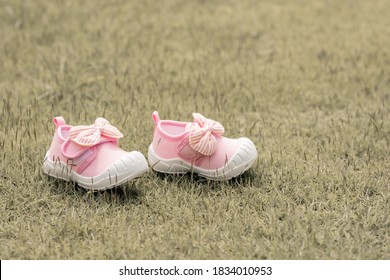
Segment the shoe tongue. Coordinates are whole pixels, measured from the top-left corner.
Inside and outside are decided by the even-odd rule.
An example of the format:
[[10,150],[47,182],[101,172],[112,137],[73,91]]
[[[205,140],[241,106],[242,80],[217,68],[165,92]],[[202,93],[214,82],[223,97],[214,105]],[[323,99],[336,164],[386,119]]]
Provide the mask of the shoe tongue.
[[195,123],[189,123],[191,122],[187,123],[185,127],[185,131],[187,131],[191,130]]

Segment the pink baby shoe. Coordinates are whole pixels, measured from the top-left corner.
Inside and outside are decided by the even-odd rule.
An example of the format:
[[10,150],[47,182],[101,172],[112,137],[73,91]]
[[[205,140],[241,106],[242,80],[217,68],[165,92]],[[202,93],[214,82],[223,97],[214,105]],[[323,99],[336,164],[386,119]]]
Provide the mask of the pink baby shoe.
[[196,113],[193,114],[194,122],[182,122],[167,120],[160,120],[158,112],[154,112],[152,116],[154,120],[155,126],[153,140],[152,144],[149,146],[148,159],[150,166],[157,171],[166,173],[179,174],[191,171],[211,180],[226,180],[238,176],[250,168],[254,163],[257,157],[257,151],[255,146],[251,140],[247,138],[230,139],[223,136],[224,132],[224,128],[220,123],[206,118],[200,114]]
[[123,135],[118,129],[113,126],[104,118],[97,118],[95,124],[87,126],[75,126],[67,125],[63,117],[59,116],[54,118],[53,122],[56,126],[56,131],[50,148],[45,157],[43,165],[43,169],[45,173],[51,176],[69,181],[73,181],[84,188],[92,190],[105,190],[124,183],[139,176],[148,170],[148,165],[144,156],[139,151],[127,152],[118,147],[118,141]]

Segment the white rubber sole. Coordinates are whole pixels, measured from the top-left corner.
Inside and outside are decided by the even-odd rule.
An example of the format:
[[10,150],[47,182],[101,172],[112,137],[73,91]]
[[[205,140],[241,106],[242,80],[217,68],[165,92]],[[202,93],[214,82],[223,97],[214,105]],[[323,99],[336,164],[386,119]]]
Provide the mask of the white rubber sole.
[[122,184],[141,175],[147,171],[148,171],[148,164],[144,156],[139,151],[134,151],[127,154],[127,155],[111,165],[106,171],[97,176],[91,177],[82,176],[74,171],[69,166],[62,162],[58,161],[52,161],[46,155],[43,165],[43,171],[50,176],[67,181],[71,181],[75,182],[82,187],[89,190],[98,191],[106,190]]
[[183,174],[189,172],[193,172],[208,179],[217,181],[224,180],[228,180],[241,174],[248,170],[254,163],[257,157],[257,151],[252,141],[247,138],[242,138],[242,142],[238,150],[231,160],[222,167],[215,170],[209,170],[200,168],[192,165],[178,158],[172,159],[164,159],[157,156],[151,144],[149,147],[148,154],[148,161],[153,170],[164,173],[173,174]]

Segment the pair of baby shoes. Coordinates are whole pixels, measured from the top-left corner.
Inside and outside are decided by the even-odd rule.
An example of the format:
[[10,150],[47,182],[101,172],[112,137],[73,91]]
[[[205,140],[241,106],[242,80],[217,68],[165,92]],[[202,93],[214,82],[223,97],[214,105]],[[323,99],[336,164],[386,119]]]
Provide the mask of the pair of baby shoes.
[[[211,180],[228,180],[241,174],[250,168],[254,163],[257,157],[257,152],[255,146],[251,140],[247,138],[232,139],[224,137],[224,127],[218,122],[208,119],[197,113],[193,113],[194,122],[183,122],[168,120],[161,120],[158,113],[154,112],[152,116],[154,121],[154,131],[153,140],[149,147],[148,154],[149,164],[155,171],[172,174],[180,174],[192,172]],[[53,119],[56,129],[51,146],[46,154],[43,166],[44,172],[53,177],[75,182],[86,189],[95,190],[105,190],[122,184],[145,173],[149,168],[147,161],[142,153],[137,151],[127,152],[118,147],[118,140],[124,135],[104,118],[97,118],[94,124],[87,126],[73,126],[66,124],[64,118],[60,116]]]

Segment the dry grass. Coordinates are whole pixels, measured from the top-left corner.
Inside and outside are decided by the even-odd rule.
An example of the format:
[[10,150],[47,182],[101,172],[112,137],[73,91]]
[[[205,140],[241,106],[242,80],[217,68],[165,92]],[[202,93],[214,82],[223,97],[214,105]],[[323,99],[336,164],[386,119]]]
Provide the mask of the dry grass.
[[[390,56],[389,1],[318,1],[282,0],[266,1],[8,1],[0,0],[0,212],[0,259],[390,259]],[[228,137],[248,136],[255,142],[260,156],[254,167],[238,179],[223,183],[210,182],[190,175],[175,177],[150,172],[141,178],[110,191],[95,193],[87,192],[72,184],[52,179],[42,174],[41,164],[54,132],[52,117],[61,114],[72,124],[92,123],[96,117],[104,116],[127,135],[120,144],[124,149],[146,151],[152,137],[152,112],[156,108],[164,119],[190,120],[191,113],[197,111],[224,124]]]

